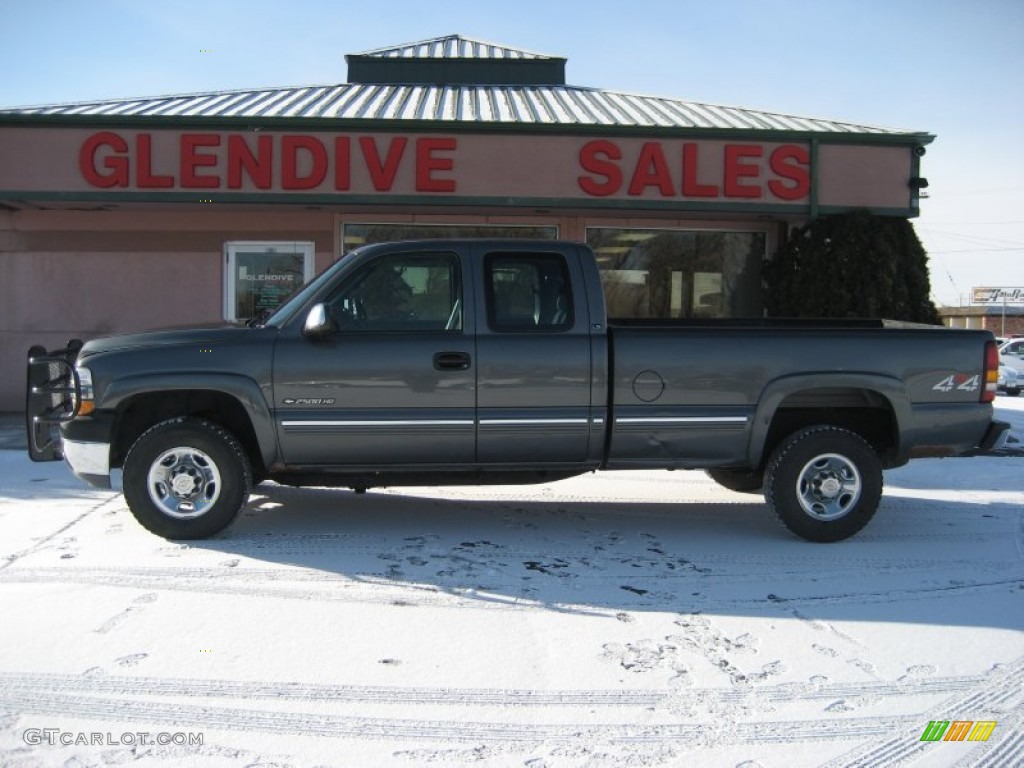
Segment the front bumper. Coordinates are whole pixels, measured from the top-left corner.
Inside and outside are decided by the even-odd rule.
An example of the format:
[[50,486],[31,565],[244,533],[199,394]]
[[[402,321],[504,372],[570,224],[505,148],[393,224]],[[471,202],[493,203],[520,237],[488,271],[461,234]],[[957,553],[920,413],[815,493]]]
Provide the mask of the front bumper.
[[110,472],[110,443],[85,442],[62,439],[62,450],[64,459],[74,474],[94,487],[108,489],[112,487]]
[[[97,411],[86,417],[77,417],[60,425],[60,451],[74,474],[95,487],[106,489],[115,488],[112,482],[111,459],[111,451],[114,434],[115,418],[113,412]],[[121,477],[118,470],[117,477]]]

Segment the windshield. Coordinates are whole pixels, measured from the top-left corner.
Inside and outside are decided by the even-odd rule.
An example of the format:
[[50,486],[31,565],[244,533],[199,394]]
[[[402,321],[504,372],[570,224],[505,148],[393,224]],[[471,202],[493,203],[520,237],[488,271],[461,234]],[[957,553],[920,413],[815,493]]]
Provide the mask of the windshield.
[[268,325],[280,328],[290,320],[312,294],[319,290],[357,251],[352,251],[330,266],[309,282],[299,288],[294,292],[268,317],[259,324]]

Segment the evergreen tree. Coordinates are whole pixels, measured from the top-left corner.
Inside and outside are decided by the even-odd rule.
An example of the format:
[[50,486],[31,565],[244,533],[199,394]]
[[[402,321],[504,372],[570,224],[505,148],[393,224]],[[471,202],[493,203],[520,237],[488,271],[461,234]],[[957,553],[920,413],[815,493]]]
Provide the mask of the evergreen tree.
[[927,268],[927,255],[910,222],[906,219],[876,216],[866,211],[820,217],[793,232],[772,259],[765,262],[763,271],[766,308],[770,317],[831,318],[880,318],[934,324],[941,324],[936,309],[930,298],[930,285]]

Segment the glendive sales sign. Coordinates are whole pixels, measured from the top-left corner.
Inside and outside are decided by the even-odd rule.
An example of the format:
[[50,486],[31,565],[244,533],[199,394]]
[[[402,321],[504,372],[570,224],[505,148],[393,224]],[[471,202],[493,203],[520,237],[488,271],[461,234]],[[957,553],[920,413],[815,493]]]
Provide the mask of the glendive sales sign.
[[910,145],[844,142],[811,146],[811,141],[719,138],[567,135],[492,132],[442,133],[351,131],[192,130],[165,128],[113,128],[0,126],[0,192],[30,200],[34,194],[71,200],[77,192],[89,199],[182,200],[271,199],[411,203],[442,199],[457,203],[499,206],[575,203],[600,207],[727,208],[798,209],[812,206],[863,207],[905,214],[911,204],[910,180],[916,166]]
[[[94,188],[241,190],[250,187],[261,190],[309,190],[352,191],[361,175],[376,192],[394,192],[403,172],[409,173],[415,193],[459,193],[459,143],[458,137],[360,136],[341,135],[330,137],[302,134],[258,135],[239,133],[182,133],[157,163],[152,133],[137,133],[131,142],[121,133],[106,130],[89,136],[81,145],[78,161],[83,178]],[[644,141],[635,152],[629,141],[593,140],[585,142],[576,154],[575,178],[577,194],[604,197],[623,193],[633,198],[650,193],[662,197],[774,199],[788,202],[805,198],[810,190],[810,156],[807,147],[791,144]],[[462,144],[472,143],[472,139],[464,136]]]

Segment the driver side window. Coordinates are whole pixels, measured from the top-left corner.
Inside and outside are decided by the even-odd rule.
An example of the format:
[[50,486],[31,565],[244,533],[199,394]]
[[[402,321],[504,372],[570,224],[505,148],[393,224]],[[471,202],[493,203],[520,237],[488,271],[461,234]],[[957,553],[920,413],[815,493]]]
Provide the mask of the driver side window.
[[418,254],[397,254],[381,257],[368,264],[344,284],[327,302],[330,316],[341,331],[392,332],[462,332],[463,309],[460,265],[457,256],[451,253]]

